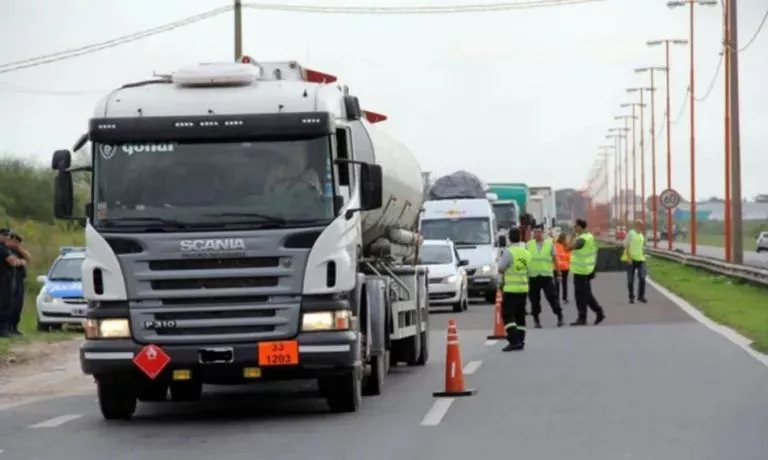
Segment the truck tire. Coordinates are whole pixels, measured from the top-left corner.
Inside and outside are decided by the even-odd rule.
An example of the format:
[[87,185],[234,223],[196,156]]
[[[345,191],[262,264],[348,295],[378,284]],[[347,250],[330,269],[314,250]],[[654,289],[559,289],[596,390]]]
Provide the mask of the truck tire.
[[142,402],[158,402],[165,401],[167,398],[169,384],[158,382],[151,382],[144,385],[139,389],[138,400]]
[[355,369],[340,375],[324,378],[328,379],[320,386],[325,388],[326,400],[331,412],[338,413],[343,413],[356,412],[360,407],[362,400],[362,377],[360,369]]
[[129,386],[122,384],[111,382],[97,381],[97,393],[100,410],[105,420],[128,420],[132,418],[137,408],[137,398]]
[[419,366],[423,366],[427,364],[429,360],[429,340],[428,333],[429,332],[425,331],[420,333],[421,339],[421,351],[417,360],[411,365]]
[[383,355],[371,357],[371,364],[370,362],[371,371],[369,375],[364,378],[362,392],[364,396],[372,396],[381,394],[384,384],[384,380],[388,370],[388,365],[389,357],[385,354]]
[[198,401],[202,395],[202,382],[186,381],[184,382],[174,382],[170,384],[170,389],[171,397],[174,402],[189,402]]

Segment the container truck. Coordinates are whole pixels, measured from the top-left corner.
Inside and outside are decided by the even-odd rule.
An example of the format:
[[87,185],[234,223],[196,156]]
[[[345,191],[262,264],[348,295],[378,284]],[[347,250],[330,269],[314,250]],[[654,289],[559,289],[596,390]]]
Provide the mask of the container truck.
[[429,356],[427,270],[414,264],[420,240],[416,227],[423,200],[423,182],[419,164],[406,147],[371,126],[387,117],[360,109],[359,101],[331,75],[307,69],[294,62],[256,62],[247,56],[238,62],[191,66],[152,80],[125,85],[100,99],[78,148],[89,149],[89,165],[73,168],[70,150],[55,151],[51,166],[56,170],[54,215],[72,219],[72,173],[91,170],[91,203],[86,208],[86,257],[83,267],[83,289],[88,305],[84,326],[86,339],[80,351],[81,370],[95,378],[101,412],[106,419],[131,419],[139,401],[175,401],[198,400],[204,383],[235,384],[268,380],[315,379],[332,412],[355,412],[366,394],[380,394],[391,363],[424,366]]
[[556,207],[554,191],[552,187],[529,187],[531,197],[536,196],[541,197],[541,201],[540,208],[541,218],[537,217],[536,216],[537,222],[542,223],[548,228],[553,228],[556,224]]
[[522,230],[522,235],[524,240],[528,239],[530,235],[529,208],[528,210],[529,198],[529,190],[527,185],[522,183],[489,183],[489,191],[497,195],[497,199],[493,201],[493,207],[501,235],[506,235],[509,228],[516,226]]

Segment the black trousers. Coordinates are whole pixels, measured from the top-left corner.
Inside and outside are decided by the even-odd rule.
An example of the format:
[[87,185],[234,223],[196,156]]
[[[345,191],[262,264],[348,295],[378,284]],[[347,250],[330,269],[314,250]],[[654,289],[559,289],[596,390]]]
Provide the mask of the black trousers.
[[503,292],[502,297],[502,318],[508,342],[513,345],[525,344],[526,308],[527,293],[515,293]]
[[542,276],[538,276],[529,278],[529,297],[531,304],[531,315],[537,320],[541,313],[541,293],[543,292],[546,299],[549,304],[552,311],[559,319],[562,315],[562,310],[557,293],[554,277]]
[[11,330],[17,331],[20,323],[24,304],[24,280],[15,282],[13,297],[12,298],[12,309],[9,323]]
[[638,282],[638,295],[639,299],[645,299],[646,283],[646,269],[644,261],[631,261],[631,263],[627,264],[627,282],[629,298],[633,300],[635,299],[634,290],[634,282],[635,276],[637,276]]
[[557,297],[562,299],[564,301],[568,301],[568,284],[569,270],[560,270],[561,276],[560,283],[555,282],[555,285],[557,293]]
[[9,331],[11,322],[13,317],[13,292],[11,288],[10,283],[6,283],[0,280],[0,333]]
[[592,293],[592,289],[591,285],[592,275],[587,275],[573,274],[574,286],[574,294],[578,315],[578,321],[586,321],[587,317],[587,308],[591,309],[597,316],[603,315],[603,310]]

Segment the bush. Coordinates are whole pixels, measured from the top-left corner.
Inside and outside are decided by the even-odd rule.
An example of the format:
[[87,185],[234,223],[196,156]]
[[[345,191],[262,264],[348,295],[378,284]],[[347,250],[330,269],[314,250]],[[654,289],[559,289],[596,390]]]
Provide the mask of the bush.
[[[60,246],[84,246],[84,230],[73,222],[56,222],[52,216],[53,202],[53,180],[55,172],[29,160],[8,156],[0,158],[0,227],[10,227],[23,237],[23,245],[30,253],[32,260],[27,270],[25,307],[22,325],[25,332],[32,332],[36,315],[34,307],[35,298],[40,288],[35,279],[39,274],[46,274],[52,263],[59,254]],[[84,174],[72,174],[76,181],[75,192],[78,209],[82,210],[88,198],[88,177]]]

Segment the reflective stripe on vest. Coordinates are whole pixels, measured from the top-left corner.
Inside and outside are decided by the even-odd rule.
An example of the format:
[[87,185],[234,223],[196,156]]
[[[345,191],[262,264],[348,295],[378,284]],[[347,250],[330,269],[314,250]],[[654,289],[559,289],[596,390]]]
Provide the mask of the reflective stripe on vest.
[[512,264],[504,271],[504,281],[503,292],[512,293],[526,293],[529,291],[528,280],[528,267],[531,259],[530,255],[526,249],[520,246],[510,246],[508,250],[512,258]]
[[529,268],[529,276],[533,277],[538,276],[548,276],[550,277],[554,275],[554,264],[552,256],[553,248],[553,244],[551,239],[546,239],[541,244],[541,250],[538,249],[537,242],[534,240],[529,241],[527,246],[532,259]]
[[579,236],[585,242],[581,249],[573,250],[571,256],[571,273],[578,275],[590,275],[594,270],[596,263],[596,257],[597,249],[593,234],[586,232]]

